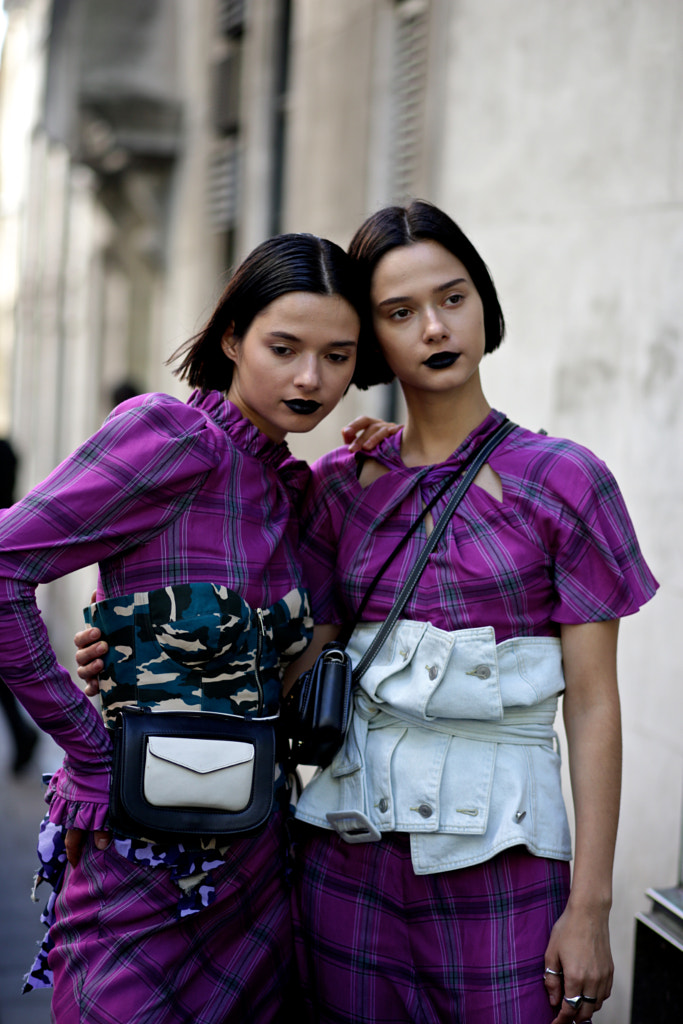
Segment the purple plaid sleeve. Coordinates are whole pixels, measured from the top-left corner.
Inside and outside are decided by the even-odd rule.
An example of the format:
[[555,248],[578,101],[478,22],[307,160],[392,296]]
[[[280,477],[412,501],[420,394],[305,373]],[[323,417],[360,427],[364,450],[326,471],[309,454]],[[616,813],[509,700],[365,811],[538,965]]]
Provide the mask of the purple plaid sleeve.
[[96,792],[99,788],[101,803],[106,803],[110,745],[99,713],[57,661],[35,599],[35,586],[117,553],[162,529],[189,500],[206,475],[216,455],[200,448],[196,440],[206,426],[206,419],[177,400],[172,404],[152,403],[112,418],[23,499],[4,512],[0,520],[0,662],[2,677],[37,723],[54,737],[67,753],[67,767],[79,775],[101,776],[101,785],[93,779],[80,803],[91,808],[98,803]]

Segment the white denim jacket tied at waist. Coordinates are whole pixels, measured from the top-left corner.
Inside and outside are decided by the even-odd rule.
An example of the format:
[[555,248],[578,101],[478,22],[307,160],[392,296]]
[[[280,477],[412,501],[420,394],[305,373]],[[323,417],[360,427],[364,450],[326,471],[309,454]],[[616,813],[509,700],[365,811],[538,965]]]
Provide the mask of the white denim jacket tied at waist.
[[[298,819],[329,829],[328,812],[360,812],[379,833],[390,831],[410,832],[412,863],[417,874],[427,874],[481,863],[506,848],[522,843],[534,854],[565,860],[571,859],[570,835],[560,782],[560,759],[554,725],[558,696],[564,689],[560,641],[555,638],[514,638],[497,645],[493,627],[446,632],[421,621],[399,620],[361,680],[354,695],[354,711],[344,744],[329,768],[318,772],[306,787],[295,810]],[[368,622],[356,628],[347,648],[356,665],[382,624]]]

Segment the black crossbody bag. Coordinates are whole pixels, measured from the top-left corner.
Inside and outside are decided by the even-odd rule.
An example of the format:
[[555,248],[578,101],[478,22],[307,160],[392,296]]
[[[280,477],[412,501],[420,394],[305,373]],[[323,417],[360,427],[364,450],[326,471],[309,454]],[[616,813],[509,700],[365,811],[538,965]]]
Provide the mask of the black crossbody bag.
[[[294,765],[328,766],[341,746],[348,727],[351,712],[353,688],[374,659],[403,610],[448,522],[469,487],[494,450],[517,425],[506,418],[490,438],[478,449],[464,472],[460,471],[445,482],[385,561],[368,588],[351,625],[344,629],[339,639],[325,645],[312,667],[298,678],[283,704],[283,725],[291,741],[291,760]],[[459,477],[458,483],[446,507],[436,523],[385,621],[356,667],[352,668],[346,645],[353,631],[360,620],[374,589],[397,554],[414,534],[436,503],[451,487]]]

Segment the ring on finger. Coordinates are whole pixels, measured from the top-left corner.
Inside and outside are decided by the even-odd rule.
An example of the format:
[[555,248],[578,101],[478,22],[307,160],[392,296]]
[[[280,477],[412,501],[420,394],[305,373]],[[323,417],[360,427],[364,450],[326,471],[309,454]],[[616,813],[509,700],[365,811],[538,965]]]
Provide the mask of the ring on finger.
[[549,967],[546,967],[544,973],[546,975],[551,975],[553,976],[562,977],[563,973],[561,969],[556,971]]
[[584,997],[582,995],[578,995],[575,997],[568,997],[563,995],[563,1000],[568,1003],[573,1010],[578,1010],[584,1001]]

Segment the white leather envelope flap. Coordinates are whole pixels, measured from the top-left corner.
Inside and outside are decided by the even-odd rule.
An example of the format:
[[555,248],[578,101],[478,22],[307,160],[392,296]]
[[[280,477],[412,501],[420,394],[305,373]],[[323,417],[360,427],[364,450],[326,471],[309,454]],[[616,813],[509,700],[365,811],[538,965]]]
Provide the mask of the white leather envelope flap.
[[145,762],[144,793],[146,800],[154,806],[207,808],[222,811],[241,811],[247,806],[251,797],[254,761],[254,746],[250,743],[228,740],[159,736],[148,738]]

